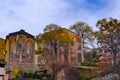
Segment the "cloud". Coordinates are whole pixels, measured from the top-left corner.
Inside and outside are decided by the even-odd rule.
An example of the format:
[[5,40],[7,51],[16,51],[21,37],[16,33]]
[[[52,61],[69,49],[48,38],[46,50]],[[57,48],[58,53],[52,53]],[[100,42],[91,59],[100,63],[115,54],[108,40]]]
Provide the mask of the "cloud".
[[0,11],[1,14],[0,15],[1,19],[0,20],[1,23],[0,24],[2,28],[0,31],[0,33],[3,33],[4,30],[5,33],[7,33],[3,35],[0,35],[0,36],[4,37],[6,37],[4,36],[10,32],[13,32],[20,29],[21,28],[23,28],[35,35],[38,33],[42,32],[43,28],[44,26],[45,28],[45,25],[52,23],[54,23],[60,19],[64,16],[64,13],[67,7],[69,7],[68,4],[59,0],[55,1],[57,0],[51,0],[53,1],[49,0],[21,0],[23,1],[17,0],[4,0],[6,1],[2,1],[0,5],[1,6]]
[[95,0],[91,0],[92,2],[90,2],[87,0],[50,0],[2,0],[0,3],[0,27],[1,25],[0,33],[0,37],[6,38],[5,37],[7,34],[8,36],[8,33],[20,30],[21,28],[34,35],[36,35],[40,33],[42,33],[44,27],[49,24],[51,23],[55,23],[62,26],[67,28],[71,25],[79,21],[82,21],[87,23],[95,29],[95,25],[97,21],[103,18],[112,17],[118,18],[119,20],[120,14],[120,10],[119,12],[120,6],[120,1],[118,0],[99,0],[95,2],[93,2]]
[[[93,27],[94,30],[97,30],[96,25],[97,21],[102,19],[105,18],[113,17],[114,18],[120,19],[120,10],[119,12],[120,6],[120,1],[118,0],[113,0],[115,1],[111,0],[98,0],[98,2],[90,2],[92,3],[86,2],[89,0],[85,0],[81,3],[83,4],[76,10],[78,11],[74,11],[74,7],[72,11],[71,9],[72,12],[70,13],[74,14],[68,18],[67,17],[67,22],[64,23],[73,24],[79,21],[85,22],[89,24],[89,25]],[[89,1],[93,1],[95,0],[91,0]],[[93,5],[92,6],[92,7],[89,6]],[[74,6],[76,6],[75,4]],[[101,4],[102,3],[104,4]]]

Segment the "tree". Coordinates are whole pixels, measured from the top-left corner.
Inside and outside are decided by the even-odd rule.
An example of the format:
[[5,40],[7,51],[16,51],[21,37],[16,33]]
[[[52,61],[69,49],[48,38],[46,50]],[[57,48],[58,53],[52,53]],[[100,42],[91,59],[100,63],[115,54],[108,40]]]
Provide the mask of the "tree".
[[105,18],[103,19],[98,21],[96,26],[100,29],[99,30],[97,33],[96,31],[97,35],[98,44],[101,48],[100,52],[101,51],[103,53],[108,53],[106,52],[111,53],[114,55],[114,67],[116,64],[116,54],[119,53],[120,49],[120,21],[119,21],[116,19],[111,18],[107,19]]
[[[65,29],[53,24],[49,24],[51,25],[46,26],[44,30],[44,32],[41,37],[42,39],[43,40],[44,40],[46,48],[44,49],[47,49],[48,49],[48,50],[48,51],[46,51],[49,55],[50,53],[50,58],[51,58],[48,63],[49,64],[48,67],[50,67],[52,71],[52,80],[55,80],[56,75],[59,71],[65,67],[66,64],[67,66],[67,63],[63,63],[63,65],[60,61],[59,63],[59,53],[58,48],[59,50],[59,45],[64,45],[62,46],[66,49],[68,49],[68,47],[71,43],[71,46],[74,42],[74,40],[73,40],[71,35],[70,35],[68,31],[65,30]],[[53,48],[53,50],[49,50],[50,49],[47,48],[50,48],[51,45]],[[65,53],[65,54],[69,55],[66,53]],[[67,59],[66,62],[68,61]]]
[[[94,47],[95,48],[93,43],[94,39],[94,33],[91,27],[87,24],[83,22],[78,22],[76,23],[71,26],[70,27],[69,29],[73,31],[73,32],[82,37],[82,46],[80,46],[84,49],[82,49],[83,51],[81,53],[83,57],[84,55],[84,54],[90,50],[90,49]],[[84,60],[83,58],[82,63]]]
[[96,58],[98,53],[97,52],[97,48],[92,48],[94,49],[90,49],[88,52],[84,53],[85,61],[86,62],[90,62],[88,61],[92,62],[91,61],[93,62],[95,58]]
[[49,32],[45,32],[42,36],[42,38],[45,42],[46,43],[49,45],[51,45],[55,48],[54,49],[53,53],[57,55],[57,49],[60,43],[61,44],[66,45],[66,47],[68,43],[72,43],[73,41],[73,40],[67,31],[66,31],[62,28],[58,29],[60,30],[56,30]]
[[92,28],[87,24],[83,22],[78,22],[76,23],[70,27],[70,31],[71,30],[74,32],[78,35],[82,37],[83,39],[83,45],[84,51],[88,49],[89,49],[88,44],[89,46],[93,46],[94,45],[89,45],[94,39],[93,33],[94,35]]
[[38,34],[35,38],[35,41],[37,45],[37,51],[40,51],[41,53],[41,45],[43,42],[43,40],[41,38],[42,34]]
[[44,42],[41,37],[42,35],[43,34],[38,34],[37,36],[36,34],[35,41],[35,54],[40,55],[38,57],[38,61],[41,61],[39,62],[40,64],[41,65],[45,65],[46,64],[45,59],[47,56],[45,53],[44,44]]
[[48,32],[60,29],[61,27],[59,25],[55,24],[51,24],[47,25],[44,29],[44,32]]

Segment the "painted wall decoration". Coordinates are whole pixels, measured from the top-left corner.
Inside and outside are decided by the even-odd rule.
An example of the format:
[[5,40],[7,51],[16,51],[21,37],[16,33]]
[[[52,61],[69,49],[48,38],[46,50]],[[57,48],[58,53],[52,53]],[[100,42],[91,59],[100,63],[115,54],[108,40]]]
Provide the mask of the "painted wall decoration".
[[27,40],[26,36],[22,35],[18,35],[17,37],[11,37],[10,40],[10,57],[9,58],[11,62],[15,62],[26,63],[30,63],[33,61],[32,57],[33,59],[32,55],[33,57],[33,40],[29,38]]
[[[14,61],[16,55],[14,54],[16,54],[15,50],[16,52],[16,38],[15,37],[11,37],[10,40],[10,61]],[[16,61],[18,61],[17,59]]]
[[59,61],[62,63],[64,63],[64,59],[65,61],[64,56],[64,47],[63,46],[59,46]]

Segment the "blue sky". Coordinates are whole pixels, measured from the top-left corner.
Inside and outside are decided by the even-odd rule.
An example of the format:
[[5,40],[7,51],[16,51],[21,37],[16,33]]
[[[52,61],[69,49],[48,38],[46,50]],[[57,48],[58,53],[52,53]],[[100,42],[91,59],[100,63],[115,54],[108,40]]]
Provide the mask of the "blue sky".
[[34,36],[40,33],[43,33],[43,30],[46,25],[53,23],[60,25],[62,27],[69,28],[71,24],[72,25],[77,22],[84,22],[90,25],[95,31],[96,29],[96,27],[95,26],[97,21],[103,18],[107,18],[111,17],[115,18],[120,19],[120,0],[0,0],[0,28],[1,26],[0,32],[0,36],[1,38],[5,38],[6,36],[7,35],[12,32],[18,31],[21,29],[25,29],[25,31],[30,33],[34,35]]

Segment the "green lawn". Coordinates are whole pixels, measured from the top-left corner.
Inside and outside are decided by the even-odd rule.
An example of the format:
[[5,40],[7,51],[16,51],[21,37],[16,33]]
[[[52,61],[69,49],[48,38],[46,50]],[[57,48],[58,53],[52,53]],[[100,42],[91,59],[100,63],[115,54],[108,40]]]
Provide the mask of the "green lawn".
[[[79,66],[79,67],[81,70],[81,76],[83,80],[89,80],[89,68],[90,70],[94,69],[98,69],[98,67],[92,66],[88,67],[90,66]],[[91,72],[90,74],[90,78],[92,76]]]
[[89,80],[89,74],[82,74],[82,79],[85,80]]
[[89,68],[92,69],[97,69],[98,67],[89,66],[91,67],[87,66],[79,66],[80,68],[89,69]]

